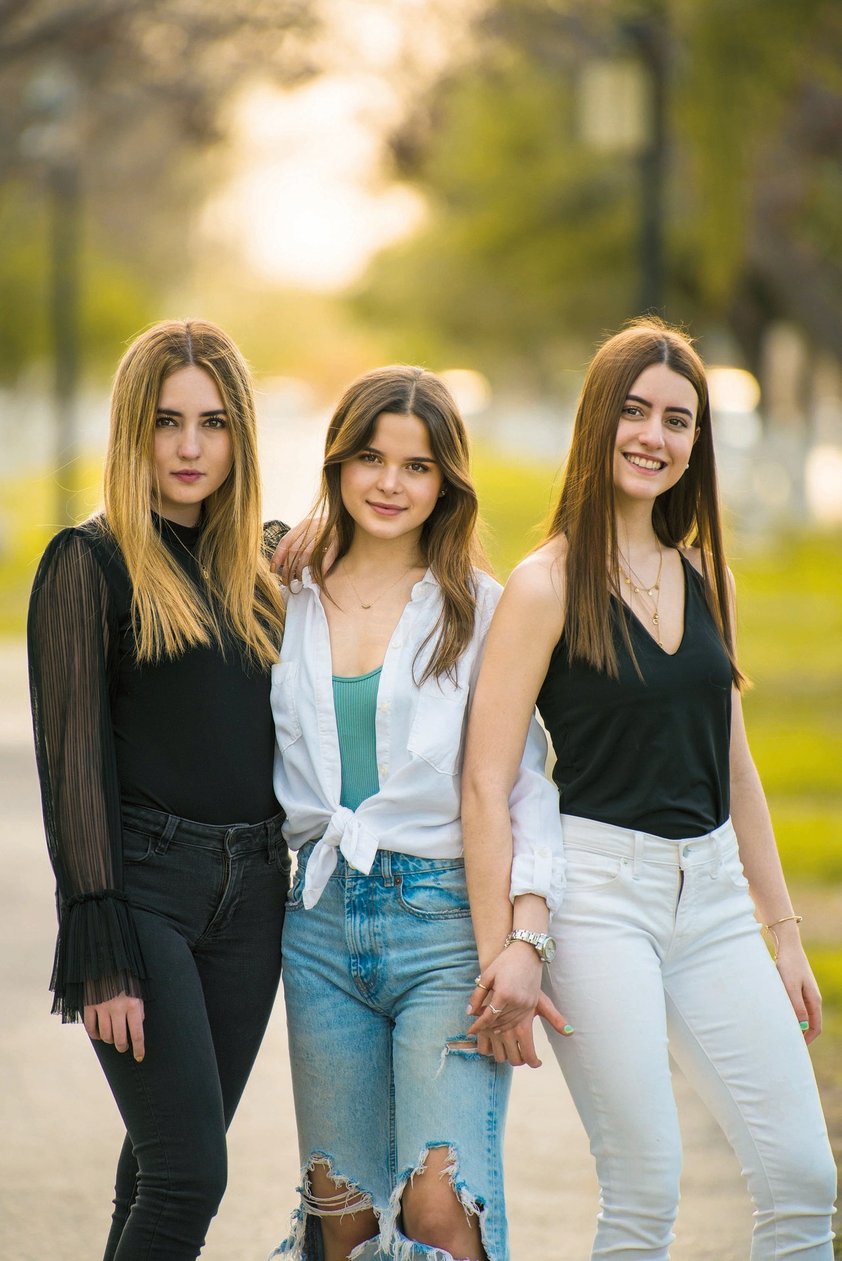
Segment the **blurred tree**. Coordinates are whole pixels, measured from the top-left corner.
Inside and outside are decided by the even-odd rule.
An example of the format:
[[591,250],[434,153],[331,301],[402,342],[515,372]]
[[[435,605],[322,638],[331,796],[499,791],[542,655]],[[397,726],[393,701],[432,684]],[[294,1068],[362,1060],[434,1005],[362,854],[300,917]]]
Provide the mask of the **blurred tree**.
[[[842,359],[842,234],[839,212],[842,178],[842,6],[832,0],[655,0],[492,0],[477,22],[473,55],[442,77],[422,101],[414,102],[391,144],[393,166],[427,193],[430,211],[424,231],[378,258],[356,297],[357,308],[383,329],[410,333],[434,358],[461,353],[496,374],[524,373],[542,387],[554,381],[580,338],[583,352],[596,336],[641,309],[641,272],[663,268],[663,310],[669,318],[700,325],[729,325],[756,370],[769,323],[785,318],[797,324],[812,342]],[[587,79],[594,67],[637,68],[643,136],[635,142],[621,108],[613,123],[616,143],[593,142]],[[658,137],[658,106],[667,131]]]
[[87,365],[112,367],[116,344],[152,317],[155,297],[189,274],[194,218],[221,165],[225,107],[233,94],[251,78],[264,77],[288,85],[314,70],[308,43],[315,29],[314,4],[307,0],[157,0],[0,0],[0,221],[13,232],[4,235],[4,260],[0,267],[0,311],[17,314],[0,317],[0,374],[7,379],[29,359],[43,356],[48,337],[45,327],[43,237],[52,199],[54,221],[80,214],[79,243],[65,242],[65,266],[84,273],[79,336]]

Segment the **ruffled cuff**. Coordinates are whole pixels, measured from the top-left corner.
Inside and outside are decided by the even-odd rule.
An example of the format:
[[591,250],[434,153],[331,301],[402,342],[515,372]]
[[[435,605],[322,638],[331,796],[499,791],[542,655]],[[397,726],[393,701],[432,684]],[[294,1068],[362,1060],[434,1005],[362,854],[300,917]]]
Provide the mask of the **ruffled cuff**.
[[54,994],[52,1012],[61,1014],[63,1022],[74,1022],[82,1017],[85,1004],[103,1002],[122,993],[135,997],[143,997],[141,982],[146,978],[145,964],[130,907],[121,891],[103,890],[70,899],[61,906],[58,938],[50,987]]

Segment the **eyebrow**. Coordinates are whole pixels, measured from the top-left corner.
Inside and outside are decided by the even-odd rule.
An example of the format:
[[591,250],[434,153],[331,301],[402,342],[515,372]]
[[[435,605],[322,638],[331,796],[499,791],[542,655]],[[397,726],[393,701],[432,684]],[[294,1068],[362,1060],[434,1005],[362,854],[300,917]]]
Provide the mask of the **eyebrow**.
[[[694,415],[693,411],[676,405],[670,405],[665,409],[672,412],[679,412],[693,419]],[[652,402],[639,396],[632,394],[626,395],[626,401],[632,401],[640,403],[647,407],[652,408]]]
[[[435,457],[418,455],[406,457],[402,462],[404,463],[415,462],[421,462],[429,464],[433,464],[437,463]],[[384,453],[379,449],[373,446],[366,446],[361,452],[368,452],[382,456]]]
[[[157,415],[165,415],[183,418],[183,413],[173,408],[159,407],[155,410]],[[208,418],[227,414],[226,410],[223,406],[222,408],[214,409],[200,413],[200,418]]]

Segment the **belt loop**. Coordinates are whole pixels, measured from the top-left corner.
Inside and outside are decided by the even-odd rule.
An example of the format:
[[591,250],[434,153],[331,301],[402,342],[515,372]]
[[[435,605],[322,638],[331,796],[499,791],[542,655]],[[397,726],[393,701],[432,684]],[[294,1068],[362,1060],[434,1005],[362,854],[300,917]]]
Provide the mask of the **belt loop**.
[[639,880],[644,856],[645,844],[645,838],[643,834],[639,832],[634,832],[633,857],[633,879]]
[[165,854],[177,830],[179,822],[179,817],[174,815],[169,815],[164,830],[159,839],[155,847],[155,852],[159,854]]
[[389,850],[381,850],[378,855],[380,860],[380,867],[384,884],[389,885],[393,883],[391,864],[391,855]]
[[715,856],[711,874],[713,879],[718,879],[723,860],[722,850],[723,846],[723,839],[721,835],[717,833],[712,838],[714,842],[715,850]]

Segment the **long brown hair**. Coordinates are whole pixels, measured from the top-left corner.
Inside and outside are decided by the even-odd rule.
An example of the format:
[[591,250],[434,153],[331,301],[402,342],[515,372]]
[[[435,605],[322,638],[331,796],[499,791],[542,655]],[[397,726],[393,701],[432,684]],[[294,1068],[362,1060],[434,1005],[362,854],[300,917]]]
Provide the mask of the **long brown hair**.
[[444,493],[422,527],[421,546],[423,557],[441,587],[443,605],[441,615],[430,637],[436,636],[436,646],[421,678],[453,673],[456,663],[473,635],[476,599],[473,567],[490,568],[477,533],[478,513],[477,495],[470,476],[468,436],[454,399],[440,378],[418,366],[394,365],[370,371],[353,382],[343,395],[328,427],[318,507],[324,516],[309,565],[316,583],[323,584],[325,552],[334,537],[338,545],[337,560],[349,550],[356,527],[342,500],[340,485],[341,464],[369,447],[380,414],[391,413],[417,417],[427,427],[433,455],[442,473]]
[[[699,547],[701,554],[706,599],[729,657],[734,682],[738,687],[745,681],[736,663],[733,620],[723,544],[709,399],[704,365],[687,334],[654,316],[634,320],[602,344],[589,365],[578,404],[573,434],[559,498],[548,527],[548,539],[563,534],[567,540],[565,633],[570,660],[578,656],[615,678],[619,670],[611,632],[610,595],[619,591],[618,545],[614,504],[614,445],[622,409],[635,380],[650,365],[663,364],[689,381],[698,396],[697,436],[687,470],[677,482],[654,501],[652,522],[659,541],[667,547]],[[628,643],[627,622],[621,622]]]
[[[283,608],[277,584],[262,553],[262,531],[254,395],[249,369],[236,346],[220,328],[202,320],[158,322],[135,339],[118,366],[111,398],[111,424],[104,479],[105,525],[121,549],[133,587],[132,605],[138,661],[177,656],[189,646],[222,642],[221,620],[255,662],[268,665],[276,660],[283,626]],[[233,466],[225,482],[202,502],[203,525],[196,556],[208,577],[208,601],[184,578],[183,570],[170,554],[153,522],[151,510],[159,501],[153,454],[157,405],[164,380],[174,372],[188,366],[201,367],[215,382],[225,407],[233,452]]]

